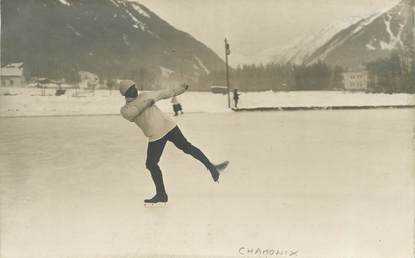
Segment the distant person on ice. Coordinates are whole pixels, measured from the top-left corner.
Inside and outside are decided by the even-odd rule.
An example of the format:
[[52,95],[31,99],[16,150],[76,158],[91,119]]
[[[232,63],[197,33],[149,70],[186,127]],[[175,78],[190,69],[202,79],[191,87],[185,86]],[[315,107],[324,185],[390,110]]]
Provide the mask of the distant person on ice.
[[177,96],[173,96],[171,100],[171,102],[173,105],[174,116],[178,116],[179,111],[182,115],[183,114],[182,107],[179,101],[178,100]]
[[169,89],[151,92],[144,92],[138,93],[134,82],[129,80],[124,80],[119,83],[119,88],[121,95],[125,96],[126,104],[121,108],[120,112],[123,117],[129,121],[137,124],[149,140],[147,150],[146,168],[150,171],[156,190],[156,196],[143,202],[152,204],[159,203],[166,203],[168,198],[163,181],[162,173],[158,164],[164,148],[168,140],[172,142],[176,147],[198,160],[207,168],[215,182],[218,182],[220,171],[227,167],[228,162],[224,162],[218,165],[212,164],[202,151],[188,142],[175,122],[167,115],[160,110],[155,104],[158,100],[167,99],[182,94],[188,89],[188,85],[182,85]]
[[239,95],[241,94],[239,94],[237,89],[234,89],[233,93],[233,97],[234,103],[235,108],[238,108]]

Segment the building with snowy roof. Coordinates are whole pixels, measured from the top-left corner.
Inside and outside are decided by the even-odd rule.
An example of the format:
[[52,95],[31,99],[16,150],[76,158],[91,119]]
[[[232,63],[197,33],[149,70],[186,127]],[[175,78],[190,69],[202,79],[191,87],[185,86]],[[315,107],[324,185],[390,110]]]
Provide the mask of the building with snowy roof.
[[80,78],[79,87],[82,89],[96,89],[99,85],[99,79],[98,75],[95,74],[87,71],[79,71],[78,73]]
[[346,90],[355,91],[367,91],[368,89],[369,79],[369,75],[367,70],[360,67],[359,68],[350,70],[345,72],[343,72],[343,77],[344,87]]
[[5,66],[0,69],[0,77],[1,87],[23,87],[25,82],[23,74],[23,68],[24,64],[22,63],[13,63]]

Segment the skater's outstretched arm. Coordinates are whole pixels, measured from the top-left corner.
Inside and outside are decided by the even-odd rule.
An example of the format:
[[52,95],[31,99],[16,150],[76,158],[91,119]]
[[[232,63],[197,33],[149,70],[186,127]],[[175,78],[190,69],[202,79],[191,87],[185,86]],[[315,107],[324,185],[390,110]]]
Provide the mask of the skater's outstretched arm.
[[163,99],[167,99],[173,97],[173,96],[177,96],[183,93],[187,90],[189,86],[185,84],[183,84],[181,85],[172,87],[168,89],[161,90],[149,93],[151,98],[153,98],[155,101],[156,102]]
[[134,121],[136,117],[140,115],[145,109],[151,106],[155,103],[154,99],[144,99],[146,100],[138,101],[133,101],[132,105],[127,105],[123,107],[122,107],[120,112],[123,117],[128,120],[132,122]]

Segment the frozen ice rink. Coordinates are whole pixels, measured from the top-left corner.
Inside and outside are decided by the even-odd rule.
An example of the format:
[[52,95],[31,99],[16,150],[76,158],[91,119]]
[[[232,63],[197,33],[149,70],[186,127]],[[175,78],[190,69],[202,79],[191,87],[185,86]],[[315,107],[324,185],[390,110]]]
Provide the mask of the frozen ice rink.
[[[251,255],[257,257],[346,258],[413,258],[414,230],[414,109],[388,110],[225,113],[217,114],[193,113],[178,117],[178,123],[188,140],[200,148],[214,161],[230,160],[230,165],[218,184],[214,184],[207,170],[199,163],[168,144],[160,162],[169,196],[169,205],[163,208],[145,208],[142,200],[153,195],[154,187],[149,174],[145,167],[146,140],[137,127],[117,116],[5,118],[0,118],[1,258],[28,257],[148,257],[153,255],[245,257]],[[259,249],[282,253],[271,256],[253,254]]]

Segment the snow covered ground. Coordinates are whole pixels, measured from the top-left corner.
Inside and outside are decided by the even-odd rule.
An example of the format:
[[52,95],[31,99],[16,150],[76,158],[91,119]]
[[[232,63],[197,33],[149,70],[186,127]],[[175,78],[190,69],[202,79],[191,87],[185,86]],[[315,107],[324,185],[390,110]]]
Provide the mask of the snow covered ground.
[[[17,116],[67,115],[119,114],[119,109],[124,103],[123,98],[119,95],[118,91],[97,90],[95,94],[72,90],[68,90],[64,96],[54,96],[55,90],[51,89],[46,89],[45,96],[41,96],[43,90],[32,88],[0,88],[0,117]],[[399,105],[415,105],[415,95],[411,94],[375,94],[340,92],[280,92],[276,93],[269,91],[270,92],[241,93],[239,107],[244,108],[271,107],[300,107],[323,106],[360,106]],[[207,92],[188,92],[178,97],[184,108],[185,112],[208,112],[212,113],[229,112],[227,108],[227,99],[226,95],[214,94]],[[171,112],[172,108],[169,100],[165,100],[158,103],[159,107],[166,112]]]
[[[187,138],[203,150],[214,161],[228,159],[232,162],[218,184],[214,184],[206,170],[198,163],[168,144],[161,162],[170,201],[166,208],[143,208],[143,199],[152,195],[154,190],[149,174],[144,167],[146,140],[135,126],[118,116],[96,116],[0,118],[0,143],[1,257],[14,258],[69,257],[135,257],[174,257],[194,256],[249,257],[249,250],[267,250],[286,253],[272,256],[256,255],[251,257],[352,258],[369,258],[412,257],[414,238],[414,145],[413,141],[414,109],[381,110],[220,113],[192,113],[176,118]],[[119,104],[117,98],[95,96],[93,100],[103,98],[100,103]],[[193,94],[189,93],[182,97],[184,103]],[[50,97],[65,100],[67,97]]]

